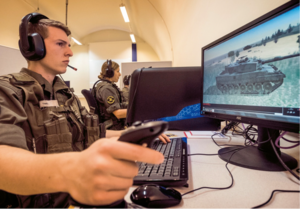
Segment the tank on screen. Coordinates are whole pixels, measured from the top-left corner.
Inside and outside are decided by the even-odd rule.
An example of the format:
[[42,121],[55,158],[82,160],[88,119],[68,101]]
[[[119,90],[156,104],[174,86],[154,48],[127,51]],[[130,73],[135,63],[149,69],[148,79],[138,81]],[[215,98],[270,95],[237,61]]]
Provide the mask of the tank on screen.
[[268,63],[276,60],[276,61],[289,58],[290,57],[278,57],[271,60],[265,60],[249,58],[246,56],[242,56],[234,62],[230,63],[229,65],[225,66],[225,70],[220,73],[216,78],[217,88],[224,94],[269,94],[282,85],[286,76],[277,67],[273,65]]

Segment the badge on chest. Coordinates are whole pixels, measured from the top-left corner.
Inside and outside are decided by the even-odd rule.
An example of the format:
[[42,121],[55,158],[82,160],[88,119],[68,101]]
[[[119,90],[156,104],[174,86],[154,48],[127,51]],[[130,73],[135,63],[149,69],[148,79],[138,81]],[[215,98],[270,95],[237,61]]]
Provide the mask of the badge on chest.
[[58,107],[59,105],[58,106],[58,101],[56,100],[43,100],[39,102],[40,108],[51,107]]

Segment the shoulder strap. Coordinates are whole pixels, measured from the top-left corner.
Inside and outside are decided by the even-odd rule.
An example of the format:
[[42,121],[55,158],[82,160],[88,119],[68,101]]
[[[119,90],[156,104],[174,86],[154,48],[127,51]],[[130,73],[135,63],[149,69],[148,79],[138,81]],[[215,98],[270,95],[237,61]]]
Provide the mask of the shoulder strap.
[[94,84],[92,89],[94,89],[97,83],[98,83],[103,80],[99,79],[98,82],[97,80],[95,84]]

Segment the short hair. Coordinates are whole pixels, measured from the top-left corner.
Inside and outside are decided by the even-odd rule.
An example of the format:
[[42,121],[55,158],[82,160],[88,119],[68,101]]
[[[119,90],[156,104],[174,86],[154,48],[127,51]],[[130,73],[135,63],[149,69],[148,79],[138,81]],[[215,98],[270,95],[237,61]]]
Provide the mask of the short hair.
[[49,36],[48,27],[53,27],[58,28],[64,31],[68,37],[71,33],[71,32],[68,27],[64,24],[58,21],[49,19],[42,19],[37,22],[39,23],[34,23],[34,24],[30,22],[28,24],[28,31],[31,35],[33,33],[37,33],[39,34],[45,39]]
[[[108,66],[108,65],[107,61],[103,63],[101,71],[99,76],[98,77],[99,79],[103,79],[107,77],[106,73]],[[111,67],[114,71],[118,69],[119,67],[119,66],[116,62],[112,61],[111,62]]]

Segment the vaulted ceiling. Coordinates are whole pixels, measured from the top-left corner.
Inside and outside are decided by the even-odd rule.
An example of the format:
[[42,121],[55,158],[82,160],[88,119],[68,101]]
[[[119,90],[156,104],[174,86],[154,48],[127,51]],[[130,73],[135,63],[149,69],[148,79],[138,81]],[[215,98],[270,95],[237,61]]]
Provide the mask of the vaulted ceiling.
[[[18,48],[18,25],[22,17],[31,12],[39,12],[53,19],[66,23],[70,28],[74,37],[79,40],[88,40],[89,35],[94,34],[98,35],[98,31],[119,31],[120,34],[132,33],[137,37],[137,41],[143,41],[150,45],[161,61],[173,61],[173,66],[197,66],[201,65],[201,48],[275,8],[290,0],[67,0],[0,0],[0,45]],[[123,3],[126,7],[131,22],[125,23],[121,14],[119,5]],[[110,35],[110,33],[105,33],[105,35]],[[68,9],[66,14],[66,5]]]
[[[41,13],[47,16],[51,19],[55,19],[67,24],[70,28],[74,37],[79,40],[92,33],[97,31],[111,29],[123,31],[135,34],[135,36],[148,43],[156,52],[162,60],[172,60],[170,36],[160,10],[163,9],[170,0],[106,0],[27,0],[20,0],[25,4],[31,7],[32,11]],[[125,4],[130,21],[129,23],[125,23],[120,10],[120,5]],[[174,4],[177,0],[173,0]]]

